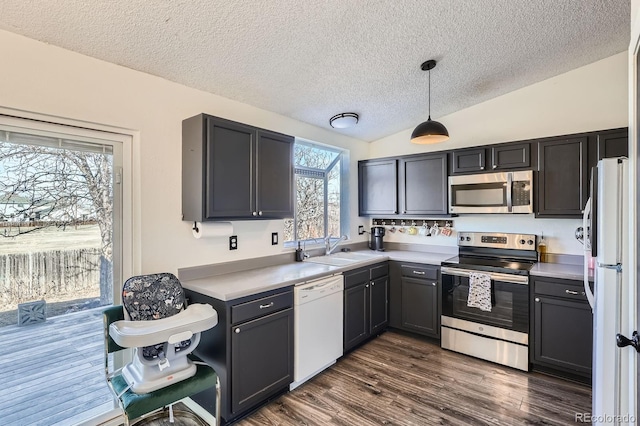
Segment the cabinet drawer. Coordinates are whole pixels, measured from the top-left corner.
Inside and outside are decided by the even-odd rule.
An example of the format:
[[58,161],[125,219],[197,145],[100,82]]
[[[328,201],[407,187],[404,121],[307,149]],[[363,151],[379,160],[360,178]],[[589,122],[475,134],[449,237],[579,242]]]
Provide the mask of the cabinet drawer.
[[389,270],[387,262],[383,264],[377,265],[371,267],[370,272],[370,276],[371,280],[374,280],[381,277],[386,276],[389,274]]
[[369,281],[370,273],[369,268],[364,268],[366,269],[361,269],[350,272],[344,274],[345,283],[345,289],[350,288],[359,284],[365,283]]
[[231,307],[231,320],[232,324],[235,324],[262,316],[293,306],[293,294],[292,290],[287,292],[278,294],[239,304]]
[[421,279],[437,280],[439,268],[435,267],[421,266],[401,265],[401,272],[402,276],[407,277],[411,277]]
[[549,280],[540,280],[536,279],[534,282],[534,294],[539,295],[546,295],[559,297],[587,302],[583,284],[577,281]]

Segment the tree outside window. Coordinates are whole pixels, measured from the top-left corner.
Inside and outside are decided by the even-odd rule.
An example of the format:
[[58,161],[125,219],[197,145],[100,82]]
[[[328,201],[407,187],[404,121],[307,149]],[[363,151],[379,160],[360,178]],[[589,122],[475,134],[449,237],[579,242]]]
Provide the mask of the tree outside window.
[[294,147],[295,195],[296,202],[294,219],[286,219],[284,233],[285,241],[304,241],[324,238],[329,235],[338,237],[345,232],[341,231],[345,225],[341,220],[341,192],[342,178],[341,174],[343,157],[343,151],[336,148],[331,148],[304,141],[297,140]]

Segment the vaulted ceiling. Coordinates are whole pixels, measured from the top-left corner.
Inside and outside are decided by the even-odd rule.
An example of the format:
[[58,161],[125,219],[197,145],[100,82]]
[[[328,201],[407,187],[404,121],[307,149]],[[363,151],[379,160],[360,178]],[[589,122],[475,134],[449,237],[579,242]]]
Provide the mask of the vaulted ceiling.
[[630,0],[260,0],[246,1],[190,0],[166,1],[134,0],[87,1],[83,0],[3,0],[0,4],[0,28],[61,47],[288,116],[317,126],[329,128],[329,117],[342,112],[357,112],[361,120],[355,128],[334,130],[369,142],[414,126],[426,119],[428,74],[420,70],[420,63],[431,58],[439,62],[431,74],[431,114],[434,119],[615,54],[628,49],[630,17]]

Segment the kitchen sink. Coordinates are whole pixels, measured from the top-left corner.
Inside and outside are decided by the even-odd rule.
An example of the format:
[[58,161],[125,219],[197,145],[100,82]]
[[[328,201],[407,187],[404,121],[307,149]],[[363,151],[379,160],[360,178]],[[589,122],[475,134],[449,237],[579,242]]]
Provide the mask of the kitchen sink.
[[305,260],[307,262],[316,263],[334,266],[346,266],[356,264],[360,262],[366,262],[380,257],[381,255],[372,253],[352,252],[337,252],[330,255],[320,256],[309,258]]

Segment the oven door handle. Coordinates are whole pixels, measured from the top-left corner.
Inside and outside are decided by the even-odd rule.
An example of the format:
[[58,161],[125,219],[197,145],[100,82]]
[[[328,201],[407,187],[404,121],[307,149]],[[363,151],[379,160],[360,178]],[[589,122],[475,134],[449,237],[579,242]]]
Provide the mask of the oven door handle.
[[491,280],[496,281],[519,284],[528,285],[529,281],[528,276],[524,276],[509,274],[498,273],[494,273],[483,271],[477,271],[457,268],[447,267],[442,266],[441,269],[442,274],[465,277],[469,277],[470,273],[474,273],[473,272],[485,274],[489,276]]

